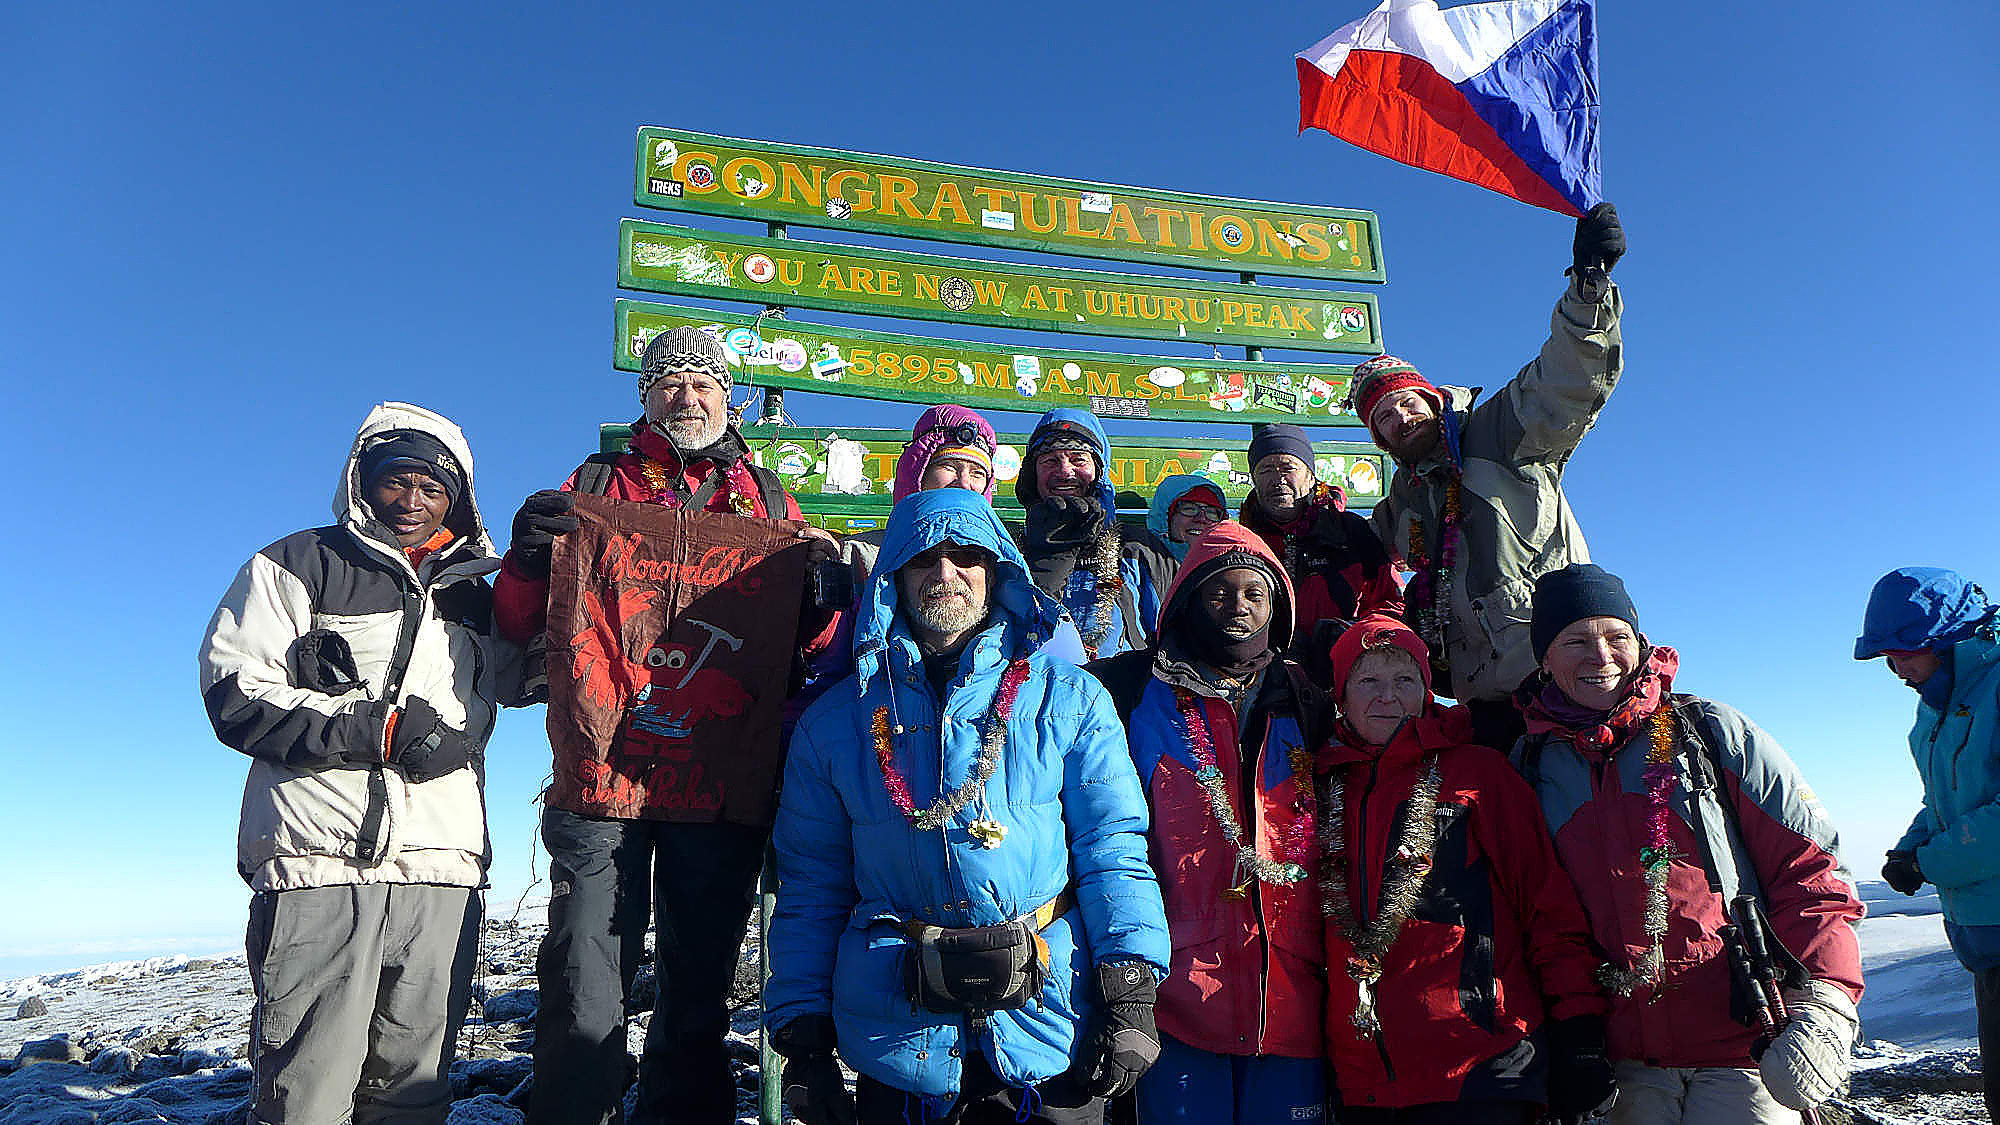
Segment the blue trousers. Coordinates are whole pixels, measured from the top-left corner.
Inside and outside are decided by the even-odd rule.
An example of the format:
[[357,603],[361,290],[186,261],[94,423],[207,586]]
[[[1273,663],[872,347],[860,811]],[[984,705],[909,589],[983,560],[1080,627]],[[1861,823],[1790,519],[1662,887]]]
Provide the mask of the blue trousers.
[[1138,1125],[1323,1125],[1326,1121],[1325,1061],[1269,1056],[1233,1056],[1200,1051],[1163,1034],[1161,1059],[1141,1077],[1136,1093]]

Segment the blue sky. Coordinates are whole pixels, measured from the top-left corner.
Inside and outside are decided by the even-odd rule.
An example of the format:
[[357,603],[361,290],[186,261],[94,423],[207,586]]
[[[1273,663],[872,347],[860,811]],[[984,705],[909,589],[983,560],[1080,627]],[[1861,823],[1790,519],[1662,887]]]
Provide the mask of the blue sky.
[[[556,482],[594,445],[594,426],[636,413],[631,381],[608,367],[617,219],[629,214],[634,131],[646,123],[1208,193],[1373,208],[1380,217],[1390,281],[1379,290],[1386,341],[1438,380],[1497,387],[1539,348],[1567,260],[1571,221],[1311,135],[1297,136],[1293,55],[1370,4],[1257,4],[1253,19],[1174,0],[1141,6],[599,5],[524,15],[497,6],[39,5],[12,10],[0,42],[0,202],[8,218],[0,275],[13,525],[0,565],[8,642],[0,651],[6,810],[0,833],[0,976],[134,954],[239,945],[246,892],[232,868],[244,759],[214,742],[196,694],[194,652],[213,605],[242,561],[271,539],[325,521],[339,460],[368,406],[389,397],[424,403],[460,421],[473,441],[481,501],[500,536],[521,495]],[[1736,704],[1786,744],[1837,817],[1852,865],[1869,876],[1919,800],[1904,741],[1915,699],[1880,668],[1849,659],[1863,599],[1878,574],[1903,563],[1950,565],[1999,584],[1988,451],[1994,307],[1995,9],[1983,0],[1946,0],[1914,9],[1836,1],[1806,6],[1606,3],[1600,15],[1604,186],[1628,226],[1626,380],[1570,465],[1569,491],[1599,561],[1625,576],[1651,638],[1682,649],[1682,687]],[[497,911],[505,911],[545,860],[529,848],[548,756],[539,709],[509,714],[489,751]],[[905,426],[916,409],[792,396],[800,421]]]

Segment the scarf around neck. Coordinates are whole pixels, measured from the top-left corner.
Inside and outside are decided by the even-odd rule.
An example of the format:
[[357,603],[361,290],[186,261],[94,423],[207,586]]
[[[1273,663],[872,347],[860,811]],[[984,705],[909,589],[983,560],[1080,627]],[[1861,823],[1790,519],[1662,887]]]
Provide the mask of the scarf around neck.
[[1569,699],[1555,682],[1532,679],[1516,693],[1516,705],[1522,710],[1528,734],[1567,734],[1578,749],[1607,753],[1626,742],[1656,712],[1671,691],[1672,680],[1678,668],[1678,652],[1669,646],[1650,646],[1622,700],[1608,711],[1586,708]]

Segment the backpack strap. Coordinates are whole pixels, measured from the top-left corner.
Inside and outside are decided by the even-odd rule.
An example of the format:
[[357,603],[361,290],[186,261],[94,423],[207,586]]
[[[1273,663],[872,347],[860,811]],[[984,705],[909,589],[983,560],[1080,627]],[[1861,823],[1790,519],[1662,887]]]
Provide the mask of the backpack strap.
[[789,510],[788,495],[780,477],[773,471],[746,459],[745,465],[758,486],[761,502],[768,519],[786,519]]
[[574,492],[603,497],[608,494],[611,483],[615,476],[615,464],[622,454],[601,452],[588,457],[575,473]]
[[[1675,692],[1665,703],[1672,707],[1685,756],[1694,833],[1711,889],[1722,896],[1725,907],[1741,893],[1763,898],[1761,883],[1745,846],[1737,810],[1722,789],[1722,769],[1719,759],[1702,734],[1702,724],[1692,707],[1693,697]],[[1745,863],[1738,865],[1739,854]]]

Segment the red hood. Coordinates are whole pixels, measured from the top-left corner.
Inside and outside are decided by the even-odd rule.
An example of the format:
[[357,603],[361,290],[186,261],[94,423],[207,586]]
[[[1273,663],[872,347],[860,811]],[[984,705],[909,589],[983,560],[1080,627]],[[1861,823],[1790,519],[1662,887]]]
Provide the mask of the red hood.
[[1192,542],[1163,598],[1157,630],[1164,635],[1171,616],[1181,608],[1177,603],[1185,582],[1201,580],[1200,573],[1223,555],[1236,551],[1252,554],[1268,564],[1282,586],[1283,604],[1274,611],[1270,628],[1274,648],[1281,652],[1289,646],[1294,629],[1296,596],[1291,580],[1282,563],[1260,536],[1240,523],[1226,520],[1215,525]]

